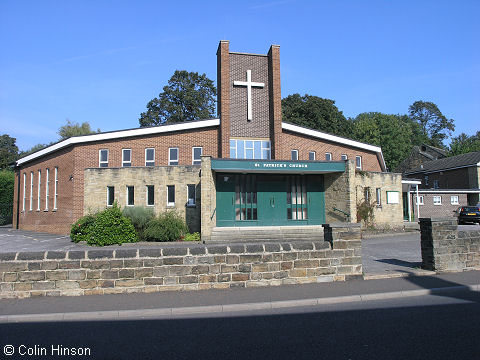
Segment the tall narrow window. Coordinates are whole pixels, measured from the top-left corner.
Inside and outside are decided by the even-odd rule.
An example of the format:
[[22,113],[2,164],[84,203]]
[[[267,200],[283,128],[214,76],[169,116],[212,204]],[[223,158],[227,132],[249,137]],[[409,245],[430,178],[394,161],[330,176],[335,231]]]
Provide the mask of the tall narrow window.
[[328,152],[325,154],[325,160],[328,161],[332,161],[332,154]]
[[131,149],[122,149],[122,167],[130,167],[131,165]]
[[26,173],[24,173],[23,176],[23,204],[22,208],[23,210],[21,211],[25,211],[26,199]]
[[49,170],[47,167],[46,171],[46,175],[45,190],[45,211],[48,211],[49,192]]
[[434,180],[434,189],[439,189],[439,180]]
[[169,206],[171,207],[175,206],[175,186],[173,185],[168,185],[167,188],[167,206]]
[[107,206],[113,206],[114,202],[114,186],[107,186]]
[[291,160],[298,160],[298,150],[291,150]]
[[429,177],[427,174],[424,179],[425,179],[425,185],[429,185]]
[[127,186],[127,206],[134,206],[134,186]]
[[377,206],[381,206],[381,188],[376,188],[376,204]]
[[315,151],[310,151],[309,154],[309,160],[313,161],[316,160],[316,155]]
[[201,163],[201,156],[203,151],[202,147],[193,147],[192,150],[192,164],[195,165],[200,165]]
[[169,160],[168,164],[171,165],[178,165],[179,163],[178,159],[179,157],[179,149],[177,148],[169,148]]
[[108,150],[106,149],[103,149],[99,150],[99,167],[108,167]]
[[192,207],[196,205],[196,200],[195,202],[196,194],[195,186],[194,184],[190,184],[188,185],[187,186],[187,206],[192,206]]
[[146,148],[145,151],[145,166],[154,166],[155,164],[155,149],[153,148]]
[[370,202],[370,189],[371,188],[368,187],[364,188],[364,199],[367,204],[371,203]]
[[361,170],[362,168],[362,157],[360,156],[356,156],[356,169],[357,169]]
[[341,160],[344,161],[348,160],[348,156],[346,154],[342,154],[341,156]]
[[147,185],[146,189],[147,191],[147,205],[149,206],[153,206],[155,205],[154,196],[154,185]]
[[53,209],[56,210],[57,208],[58,189],[58,167],[55,167],[54,178],[54,205]]
[[37,211],[40,211],[41,203],[41,170],[38,170],[38,181],[37,198]]
[[32,211],[33,209],[33,176],[34,176],[32,171],[31,173],[30,190],[29,206],[29,210]]

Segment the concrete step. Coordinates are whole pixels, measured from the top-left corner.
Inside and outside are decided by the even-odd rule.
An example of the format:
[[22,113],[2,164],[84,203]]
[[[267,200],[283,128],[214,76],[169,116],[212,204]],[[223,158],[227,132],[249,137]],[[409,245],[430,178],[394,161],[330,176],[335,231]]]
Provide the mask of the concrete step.
[[269,226],[267,227],[217,227],[212,230],[212,234],[208,243],[248,242],[293,241],[324,241],[323,226]]

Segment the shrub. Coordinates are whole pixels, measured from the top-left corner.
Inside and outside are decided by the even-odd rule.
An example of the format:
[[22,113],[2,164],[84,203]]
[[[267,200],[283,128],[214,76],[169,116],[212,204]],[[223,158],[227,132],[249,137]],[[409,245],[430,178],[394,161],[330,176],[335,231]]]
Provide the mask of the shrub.
[[149,221],[143,233],[144,237],[147,241],[160,241],[158,242],[177,241],[179,240],[189,231],[184,219],[178,215],[175,211],[168,211],[161,214],[156,218]]
[[70,236],[73,242],[77,243],[81,241],[87,241],[87,237],[91,236],[92,229],[95,219],[95,215],[86,215],[78,220],[77,222],[72,225],[71,229]]
[[100,246],[126,243],[138,241],[134,226],[133,227],[131,220],[122,215],[120,208],[115,203],[113,207],[102,211],[95,216],[95,219],[91,228],[91,235],[86,237],[86,240],[89,245],[93,245]]
[[137,235],[140,240],[144,240],[144,236],[143,233],[149,221],[153,219],[155,216],[153,209],[144,207],[125,207],[122,212],[124,216],[130,219],[136,231]]
[[15,176],[13,171],[7,170],[0,170],[0,225],[4,225],[12,223],[13,209],[14,183]]
[[184,241],[200,241],[201,237],[200,238],[200,233],[196,232],[194,233],[189,233],[185,234]]

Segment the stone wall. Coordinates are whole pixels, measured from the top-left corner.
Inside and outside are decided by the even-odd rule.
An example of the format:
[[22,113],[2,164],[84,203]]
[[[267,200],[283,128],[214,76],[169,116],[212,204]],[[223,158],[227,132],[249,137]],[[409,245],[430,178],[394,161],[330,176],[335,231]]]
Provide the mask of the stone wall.
[[360,276],[362,272],[360,229],[355,223],[348,226],[328,226],[325,232],[329,241],[250,244],[204,245],[166,244],[162,246],[139,249],[125,247],[121,249],[107,249],[8,253],[0,254],[0,298],[19,298],[37,296],[70,296],[100,294],[187,290],[218,289],[310,283],[329,281],[342,281],[351,276]]
[[213,229],[216,225],[216,189],[215,178],[211,168],[211,156],[202,156],[201,171],[201,240],[204,242],[208,242],[210,238]]
[[[327,223],[338,222],[356,222],[356,206],[354,197],[355,183],[355,165],[353,160],[348,160],[345,164],[345,172],[341,173],[324,174],[325,215]],[[345,215],[343,212],[347,213],[349,216]],[[334,209],[342,210],[342,212]]]
[[444,271],[460,271],[480,269],[480,231],[476,230],[472,231],[459,231],[455,220],[449,219],[440,219],[420,218],[421,240],[422,262],[422,268],[429,270]]

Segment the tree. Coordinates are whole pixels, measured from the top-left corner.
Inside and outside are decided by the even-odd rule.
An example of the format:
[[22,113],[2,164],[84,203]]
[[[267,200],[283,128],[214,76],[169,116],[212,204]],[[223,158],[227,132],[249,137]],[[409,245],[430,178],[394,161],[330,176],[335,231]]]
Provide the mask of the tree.
[[0,170],[0,226],[12,223],[13,207],[14,187],[14,183],[15,177],[14,172],[10,170]]
[[74,136],[93,134],[101,131],[98,128],[97,131],[93,131],[90,126],[91,125],[87,122],[83,122],[82,124],[76,123],[72,123],[68,118],[67,120],[67,124],[60,127],[58,131],[59,136],[60,134],[61,140]]
[[443,143],[444,140],[451,135],[455,128],[454,121],[453,119],[447,119],[438,108],[437,105],[431,102],[415,101],[409,108],[409,114],[410,118],[419,124],[422,132],[423,141],[433,146],[440,147],[445,147]]
[[9,168],[9,164],[16,160],[18,153],[18,148],[16,145],[16,138],[13,138],[6,134],[0,136],[0,169]]
[[294,94],[282,99],[282,119],[287,122],[341,136],[350,136],[351,130],[351,123],[347,120],[343,114],[335,105],[335,101],[306,94],[303,97],[298,94]]
[[415,138],[414,136],[416,125],[405,115],[393,115],[374,112],[359,114],[353,121],[353,137],[357,140],[381,147],[388,170],[389,169],[395,169],[406,157],[410,151],[412,146],[412,142]]
[[456,137],[452,138],[452,140],[450,144],[449,155],[453,156],[466,153],[480,151],[480,131],[476,131],[478,132],[474,135],[470,136],[464,133],[462,133]]
[[139,122],[141,127],[158,125],[166,123],[175,123],[210,118],[214,116],[217,91],[212,80],[211,80],[204,74],[200,75],[196,72],[189,72],[176,70],[174,74],[170,79],[167,86],[163,87],[163,92],[157,97],[151,100],[147,105],[147,111],[140,114]]

